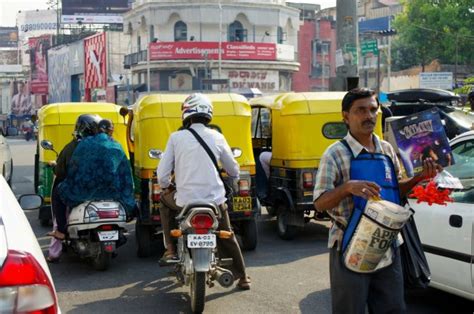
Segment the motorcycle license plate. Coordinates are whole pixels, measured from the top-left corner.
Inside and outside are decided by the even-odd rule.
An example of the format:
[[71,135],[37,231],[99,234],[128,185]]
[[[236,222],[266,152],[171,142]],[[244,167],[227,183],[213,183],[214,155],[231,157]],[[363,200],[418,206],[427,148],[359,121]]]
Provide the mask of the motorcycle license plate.
[[118,240],[119,236],[119,232],[118,230],[115,230],[111,231],[102,231],[98,232],[99,240],[102,241],[113,241]]
[[252,209],[252,201],[251,197],[233,197],[233,201],[232,206],[233,211],[251,211]]
[[187,244],[188,248],[215,248],[216,246],[216,235],[214,234],[191,234],[187,235]]

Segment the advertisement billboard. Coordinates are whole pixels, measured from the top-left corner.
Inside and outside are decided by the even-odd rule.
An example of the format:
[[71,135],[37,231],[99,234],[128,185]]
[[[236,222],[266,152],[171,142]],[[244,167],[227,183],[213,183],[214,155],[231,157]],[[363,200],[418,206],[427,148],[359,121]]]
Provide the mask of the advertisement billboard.
[[[150,43],[150,60],[168,60],[191,59],[205,59],[207,53],[207,59],[212,59],[217,60],[219,57],[219,42],[157,42],[155,43]],[[231,42],[223,42],[221,45],[221,58],[224,60],[266,60],[275,61],[277,52],[276,44],[270,43]]]
[[107,84],[106,40],[106,33],[101,33],[84,39],[84,46],[85,66],[84,70],[85,80],[85,88],[91,89],[96,88],[106,88]]
[[47,52],[51,45],[51,35],[45,35],[43,36],[30,38],[28,39],[30,56],[31,74],[31,92],[34,94],[48,94],[48,75]]
[[15,27],[0,27],[0,48],[17,48],[18,46],[18,29]]
[[130,9],[128,0],[62,0],[62,23],[75,23],[80,22],[85,24],[90,23],[123,23],[123,19],[121,15]]
[[28,82],[20,81],[13,81],[9,84],[11,84],[11,104],[10,113],[16,116],[27,115],[32,113],[32,106],[30,92],[30,87]]
[[55,34],[57,29],[57,16],[55,10],[26,10],[18,13],[17,18],[17,22],[19,26],[19,35],[21,39],[25,36],[30,37],[35,37],[40,36],[46,34]]
[[68,46],[64,46],[57,48],[53,48],[48,51],[48,62],[49,84],[49,103],[63,102],[67,102],[71,101],[71,81],[69,63],[70,65],[69,52]]
[[452,90],[453,86],[453,72],[423,72],[419,74],[419,88],[435,88],[447,90]]

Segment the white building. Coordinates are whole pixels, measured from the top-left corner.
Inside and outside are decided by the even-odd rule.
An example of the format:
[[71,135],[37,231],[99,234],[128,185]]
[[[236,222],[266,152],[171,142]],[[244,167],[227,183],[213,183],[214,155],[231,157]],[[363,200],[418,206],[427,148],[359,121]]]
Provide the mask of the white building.
[[[160,1],[136,0],[131,11],[124,15],[124,31],[132,36],[124,63],[126,68],[131,67],[134,84],[146,84],[150,76],[150,91],[183,91],[205,89],[211,86],[202,84],[202,79],[229,79],[229,87],[233,89],[250,88],[259,88],[264,92],[274,92],[290,90],[292,73],[298,71],[299,67],[297,60],[297,33],[300,25],[299,10],[286,6],[284,0],[232,0],[182,1],[176,0]],[[147,55],[147,47],[150,43],[150,52],[149,61]]]

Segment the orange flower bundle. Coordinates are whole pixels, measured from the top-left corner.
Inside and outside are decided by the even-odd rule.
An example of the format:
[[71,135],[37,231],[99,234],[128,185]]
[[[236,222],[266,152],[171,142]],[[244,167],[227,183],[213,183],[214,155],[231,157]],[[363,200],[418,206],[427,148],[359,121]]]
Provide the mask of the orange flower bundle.
[[417,203],[423,202],[427,202],[431,206],[432,204],[447,205],[447,202],[453,202],[453,200],[450,196],[451,191],[446,189],[439,190],[435,182],[431,180],[425,187],[421,185],[416,186],[412,192],[409,196],[417,199]]

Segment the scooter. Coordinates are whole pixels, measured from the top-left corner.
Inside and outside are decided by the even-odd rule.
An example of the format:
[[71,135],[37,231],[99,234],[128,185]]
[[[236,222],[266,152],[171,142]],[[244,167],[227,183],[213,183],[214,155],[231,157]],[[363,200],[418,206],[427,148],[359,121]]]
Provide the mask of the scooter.
[[177,238],[177,249],[178,259],[175,263],[175,272],[178,282],[190,287],[191,304],[191,308],[194,313],[201,313],[205,306],[206,284],[211,288],[216,280],[223,287],[228,288],[233,285],[234,279],[232,272],[222,267],[232,265],[232,258],[221,259],[217,257],[217,237],[224,239],[228,239],[232,236],[232,232],[222,230],[218,231],[218,221],[221,216],[220,208],[215,204],[203,201],[197,201],[186,205],[176,218],[179,228],[171,231],[172,237]]
[[87,201],[73,208],[70,213],[68,218],[67,233],[65,241],[66,246],[69,247],[82,258],[89,259],[96,270],[106,270],[110,265],[111,260],[114,256],[118,247],[126,243],[127,240],[125,236],[126,214],[125,210],[120,203],[112,200],[113,201]]
[[[111,260],[116,254],[116,249],[127,242],[125,235],[126,213],[124,208],[119,202],[112,200],[88,200],[71,209],[68,217],[67,232],[63,247],[70,248],[82,258],[90,260],[93,266],[96,270],[106,270],[110,265]],[[42,148],[53,151],[58,155],[51,142],[44,140],[41,143]]]

